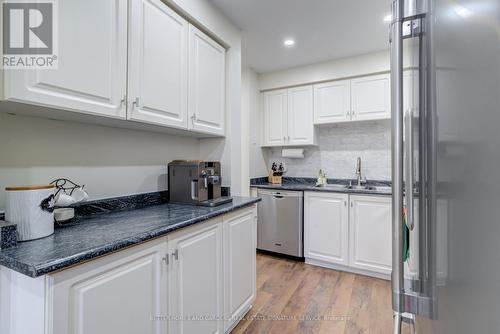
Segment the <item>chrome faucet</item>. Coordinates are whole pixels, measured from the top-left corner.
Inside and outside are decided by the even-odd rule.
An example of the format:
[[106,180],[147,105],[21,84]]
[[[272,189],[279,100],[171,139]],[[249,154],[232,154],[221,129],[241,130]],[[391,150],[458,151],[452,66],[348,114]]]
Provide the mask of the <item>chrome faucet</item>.
[[356,172],[355,172],[357,176],[357,186],[362,186],[360,185],[366,181],[363,181],[361,166],[361,159],[359,156],[357,159],[356,170]]

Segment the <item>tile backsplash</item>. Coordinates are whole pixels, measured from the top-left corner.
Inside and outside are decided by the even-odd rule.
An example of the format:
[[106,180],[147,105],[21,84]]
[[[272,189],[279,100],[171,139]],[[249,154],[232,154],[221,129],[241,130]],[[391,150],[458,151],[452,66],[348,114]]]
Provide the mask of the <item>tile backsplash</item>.
[[287,171],[285,175],[289,177],[316,177],[320,168],[324,170],[328,178],[355,178],[356,159],[361,156],[362,162],[362,173],[366,178],[374,180],[391,180],[391,129],[389,120],[382,120],[378,121],[365,121],[322,126],[316,128],[319,145],[314,147],[305,147],[305,159],[295,159],[281,158],[281,148],[270,149],[269,167],[273,161],[284,163]]

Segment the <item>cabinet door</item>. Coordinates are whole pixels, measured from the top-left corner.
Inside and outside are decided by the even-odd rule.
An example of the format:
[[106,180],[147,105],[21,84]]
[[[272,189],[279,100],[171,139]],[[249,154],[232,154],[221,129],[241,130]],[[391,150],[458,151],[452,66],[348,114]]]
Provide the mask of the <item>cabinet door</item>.
[[362,269],[389,275],[391,273],[392,259],[391,204],[391,198],[382,196],[350,196],[350,248],[349,252],[350,256],[350,266],[355,268]]
[[381,75],[371,76],[354,79],[351,80],[351,98],[352,120],[364,120],[387,119],[391,118],[390,99],[390,78],[389,74],[385,74]]
[[224,330],[226,331],[234,325],[244,313],[248,310],[255,298],[256,294],[256,228],[257,216],[256,207],[225,217],[223,230],[224,240],[224,269],[225,279],[224,283],[225,291],[225,312],[226,320]]
[[351,104],[350,97],[350,80],[342,80],[340,81],[336,81],[314,85],[314,124],[325,124],[350,121],[350,108]]
[[169,315],[174,319],[179,319],[170,322],[170,332],[178,334],[219,333],[223,333],[223,323],[222,319],[223,311],[223,270],[222,247],[222,225],[219,219],[218,223],[194,230],[189,229],[189,234],[182,235],[169,242],[169,248],[171,255],[172,268],[169,289],[170,300]]
[[5,99],[54,108],[125,119],[126,115],[125,97],[126,93],[127,51],[127,1],[115,0],[65,0],[58,2],[58,27],[57,32],[58,68],[41,70],[17,70],[5,71]]
[[225,107],[225,49],[205,34],[192,25],[189,25],[189,93],[188,104],[189,116],[191,117],[190,128],[203,133],[218,135],[224,135]]
[[287,134],[286,128],[287,124],[287,90],[277,90],[263,93],[263,125],[264,131],[263,146],[280,146],[284,145]]
[[132,334],[142,333],[153,334],[162,334],[166,332],[167,322],[163,319],[154,322],[151,316],[165,316],[167,311],[167,267],[162,259],[167,253],[167,243],[164,239],[126,250],[50,276],[53,286],[49,301],[53,303],[53,312],[50,307],[48,317],[52,318],[53,334],[104,334],[109,333]]
[[309,145],[314,144],[313,104],[313,93],[312,86],[302,86],[304,87],[299,87],[288,89],[288,102],[287,125],[287,136],[286,145]]
[[347,206],[348,200],[348,195],[344,194],[313,192],[305,192],[304,217],[304,235],[305,257],[311,259],[319,260],[344,265],[348,265],[348,210]]
[[161,0],[132,0],[131,5],[131,26],[129,57],[129,97],[130,105],[127,119],[187,129],[187,104],[188,44],[188,23],[164,4]]

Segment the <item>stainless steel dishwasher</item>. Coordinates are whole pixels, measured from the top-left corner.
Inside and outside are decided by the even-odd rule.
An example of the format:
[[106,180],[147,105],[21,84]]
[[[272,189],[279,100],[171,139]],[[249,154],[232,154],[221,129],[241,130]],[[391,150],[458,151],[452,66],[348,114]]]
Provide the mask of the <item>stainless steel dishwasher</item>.
[[278,190],[258,189],[258,195],[263,199],[258,205],[258,213],[259,221],[257,231],[257,249],[264,250],[299,257],[303,257],[303,191],[284,191]]

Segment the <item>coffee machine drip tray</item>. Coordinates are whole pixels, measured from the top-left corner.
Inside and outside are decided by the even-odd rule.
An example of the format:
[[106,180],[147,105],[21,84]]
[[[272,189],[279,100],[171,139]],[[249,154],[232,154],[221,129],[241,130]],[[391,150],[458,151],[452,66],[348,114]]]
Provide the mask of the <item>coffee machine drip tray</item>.
[[197,205],[201,206],[212,207],[218,206],[224,204],[229,203],[233,201],[233,198],[231,197],[219,197],[219,198],[203,201],[197,203]]

